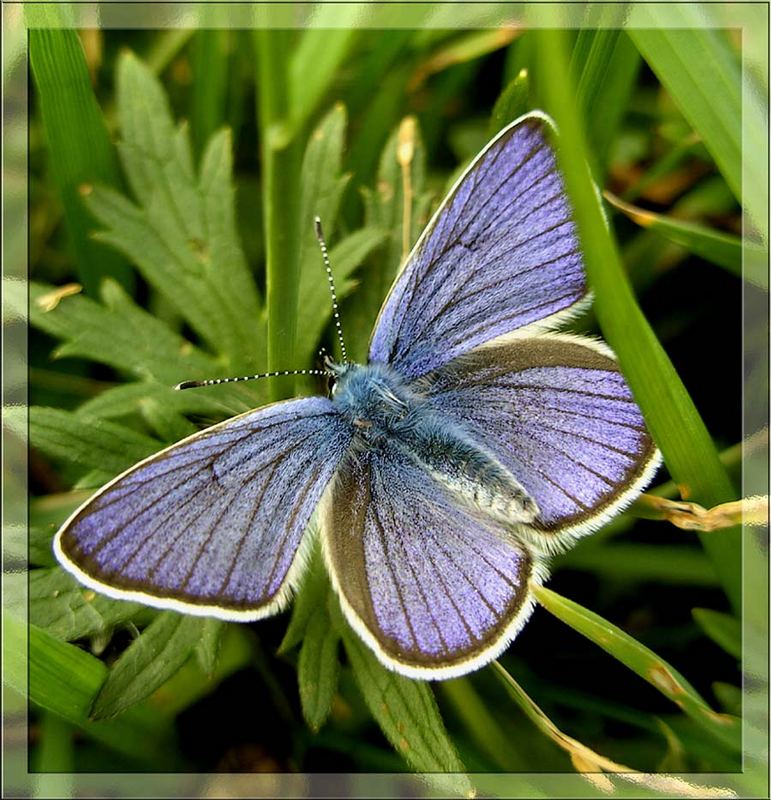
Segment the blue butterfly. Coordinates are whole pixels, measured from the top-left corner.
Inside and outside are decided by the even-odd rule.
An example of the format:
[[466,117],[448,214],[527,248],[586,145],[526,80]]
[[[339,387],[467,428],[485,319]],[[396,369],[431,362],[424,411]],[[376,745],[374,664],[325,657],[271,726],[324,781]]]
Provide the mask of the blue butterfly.
[[551,331],[590,303],[575,226],[549,138],[551,122],[534,111],[501,130],[460,177],[414,247],[382,307],[371,338],[367,364],[328,364],[335,381],[330,397],[296,398],[245,413],[202,431],[154,455],[112,480],[73,514],[54,537],[58,561],[84,584],[109,596],[188,613],[238,621],[254,620],[282,610],[300,579],[317,528],[328,572],[346,618],[385,666],[411,677],[429,679],[459,676],[496,658],[522,627],[534,608],[530,586],[545,580],[547,556],[596,529],[635,498],[652,478],[661,459],[611,351],[597,340]]

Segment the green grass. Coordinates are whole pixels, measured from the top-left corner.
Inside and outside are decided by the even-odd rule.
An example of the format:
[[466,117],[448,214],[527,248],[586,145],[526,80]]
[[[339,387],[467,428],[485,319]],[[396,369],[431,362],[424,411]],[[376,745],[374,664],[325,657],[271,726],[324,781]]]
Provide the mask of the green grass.
[[[209,621],[96,596],[64,573],[50,558],[50,537],[85,494],[131,464],[206,424],[280,397],[319,390],[312,382],[287,380],[174,392],[170,387],[183,380],[313,366],[320,345],[335,349],[326,281],[311,222],[318,213],[325,225],[350,353],[364,359],[371,325],[402,259],[405,241],[414,242],[449,182],[495,131],[526,110],[542,106],[558,124],[560,161],[574,206],[595,304],[575,327],[603,336],[614,349],[673,478],[664,490],[710,506],[739,496],[717,452],[739,442],[741,389],[739,351],[712,358],[723,337],[736,342],[741,310],[741,213],[762,218],[763,196],[756,186],[741,188],[739,53],[723,31],[594,28],[613,19],[588,17],[581,31],[525,30],[518,32],[356,29],[343,8],[325,8],[315,29],[278,31],[102,32],[103,58],[93,83],[76,31],[39,30],[32,33],[31,218],[62,220],[35,229],[38,257],[30,285],[31,570],[28,630],[21,584],[6,624],[17,650],[8,670],[10,685],[28,693],[41,736],[30,748],[39,770],[86,771],[96,758],[104,771],[211,770],[254,752],[276,771],[413,771],[456,773],[432,788],[461,795],[485,785],[472,772],[576,772],[593,762],[611,773],[616,763],[644,772],[718,772],[740,767],[736,698],[740,682],[741,541],[734,529],[697,536],[627,513],[554,563],[550,588],[538,590],[539,609],[498,665],[436,687],[388,672],[344,622],[317,552],[290,614],[246,626]],[[761,291],[765,250],[757,241],[743,250],[748,279]],[[628,202],[613,216],[592,181]],[[5,303],[18,314],[24,311],[23,290],[8,285]],[[748,146],[758,155],[757,117],[750,107]],[[61,297],[51,292],[76,280],[85,292]],[[517,786],[527,794],[550,793],[531,778]],[[407,136],[412,156],[400,165],[396,152]],[[7,415],[12,428],[24,426],[19,411]],[[22,655],[29,636],[29,685]],[[412,189],[406,209],[405,169]]]

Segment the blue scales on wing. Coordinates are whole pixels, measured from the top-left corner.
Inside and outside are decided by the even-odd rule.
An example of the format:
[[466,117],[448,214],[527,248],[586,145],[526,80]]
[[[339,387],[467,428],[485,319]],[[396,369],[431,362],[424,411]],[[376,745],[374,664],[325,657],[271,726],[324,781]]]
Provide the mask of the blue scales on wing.
[[70,519],[57,536],[57,546],[64,565],[86,583],[109,594],[185,611],[236,619],[253,619],[274,612],[288,594],[288,575],[296,562],[303,534],[323,492],[350,444],[351,433],[327,398],[306,398],[276,404],[241,415],[201,432],[153,456],[112,481]]
[[543,115],[535,113],[506,129],[474,160],[435,215],[411,253],[382,308],[370,344],[369,361],[388,364],[407,377],[419,376],[484,343],[530,325],[552,328],[588,297],[583,265],[569,204],[548,138],[551,130]]

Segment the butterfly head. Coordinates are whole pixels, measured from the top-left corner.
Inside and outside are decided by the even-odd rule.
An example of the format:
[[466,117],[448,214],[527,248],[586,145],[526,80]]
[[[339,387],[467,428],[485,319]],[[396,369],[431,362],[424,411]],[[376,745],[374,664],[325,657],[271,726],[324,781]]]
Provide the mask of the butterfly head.
[[418,399],[405,384],[403,379],[396,372],[382,364],[373,364],[363,365],[352,363],[330,365],[330,370],[335,379],[331,395],[341,414],[358,430],[368,437],[379,432],[385,433],[401,423],[407,418]]

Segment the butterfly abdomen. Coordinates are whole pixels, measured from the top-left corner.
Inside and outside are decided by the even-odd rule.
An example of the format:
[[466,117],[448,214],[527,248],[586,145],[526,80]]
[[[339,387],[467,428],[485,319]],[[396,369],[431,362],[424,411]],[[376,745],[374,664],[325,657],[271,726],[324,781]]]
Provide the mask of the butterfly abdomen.
[[416,462],[429,472],[433,478],[452,492],[455,497],[471,508],[506,523],[529,523],[537,517],[539,510],[535,502],[510,472],[484,446],[473,439],[462,428],[444,419],[427,403],[422,406],[414,425],[397,436],[398,445]]
[[537,505],[511,473],[486,449],[457,424],[449,421],[435,409],[425,396],[413,390],[397,372],[381,364],[346,365],[336,385],[333,399],[341,414],[353,426],[356,450],[376,449],[387,442],[393,444],[415,463],[425,469],[457,498],[471,508],[505,522],[532,522],[538,514]]

